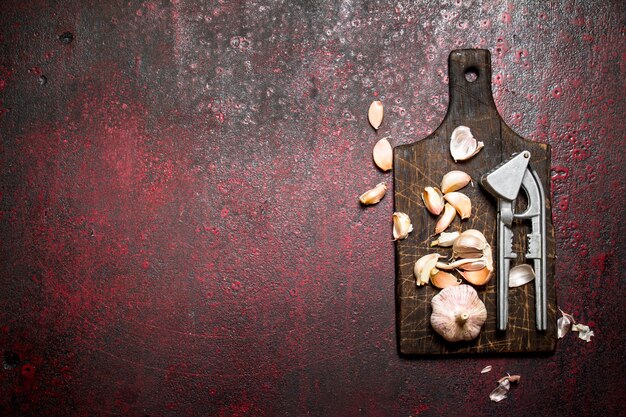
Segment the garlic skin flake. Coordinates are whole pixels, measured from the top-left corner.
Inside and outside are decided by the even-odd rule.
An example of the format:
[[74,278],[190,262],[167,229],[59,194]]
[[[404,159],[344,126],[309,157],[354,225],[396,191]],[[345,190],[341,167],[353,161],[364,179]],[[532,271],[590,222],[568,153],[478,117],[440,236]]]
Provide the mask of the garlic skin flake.
[[477,337],[487,317],[487,311],[484,304],[480,299],[475,289],[468,285],[464,284],[457,286],[451,286],[444,289],[432,298],[431,303],[433,311],[430,319],[432,328],[449,342],[455,342],[463,340],[471,340]]
[[453,246],[454,241],[458,238],[460,234],[457,230],[453,232],[442,232],[439,236],[435,241],[431,242],[431,247],[436,246],[445,247],[449,247]]
[[436,224],[435,229],[435,234],[438,234],[442,232],[447,229],[447,227],[451,224],[454,219],[456,215],[456,211],[453,206],[448,203],[446,203],[444,207],[444,211],[442,215]]
[[421,196],[425,206],[430,213],[435,215],[439,215],[443,211],[445,202],[443,195],[439,189],[435,187],[425,187],[425,188]]
[[458,126],[452,133],[450,143],[450,152],[455,162],[462,161],[469,159],[478,153],[484,146],[484,142],[477,142],[471,133],[470,129],[465,126]]
[[466,195],[459,192],[451,192],[444,195],[444,199],[454,207],[462,219],[466,219],[470,217],[471,213],[471,200]]
[[407,214],[400,212],[394,212],[393,215],[393,234],[394,240],[398,240],[407,239],[408,235],[413,229],[410,218]]
[[535,279],[535,274],[533,268],[529,265],[525,264],[521,264],[514,267],[510,269],[509,274],[509,288],[519,287],[528,283]]
[[377,184],[374,188],[367,191],[359,197],[360,202],[365,205],[372,205],[378,203],[384,196],[387,190],[387,185],[383,182]]
[[374,129],[378,130],[378,129],[382,123],[384,115],[383,106],[381,101],[376,100],[371,103],[368,112],[368,119],[370,123]]
[[471,177],[466,173],[462,171],[458,170],[453,170],[444,175],[441,182],[440,188],[443,193],[447,193],[456,191],[461,189],[465,187],[471,181]]
[[579,338],[586,341],[586,342],[590,342],[591,341],[591,337],[594,336],[594,331],[590,330],[589,326],[582,324],[574,324],[572,327],[572,331],[576,331],[579,332]]
[[414,273],[416,280],[416,286],[426,285],[430,281],[431,275],[433,272],[437,273],[438,271],[435,267],[438,260],[441,256],[435,253],[426,255],[417,260],[414,266]]
[[393,150],[391,145],[386,138],[384,138],[379,140],[376,144],[373,149],[373,159],[375,163],[380,169],[384,171],[388,171],[392,169],[393,163]]
[[481,370],[481,374],[487,373],[491,371],[493,366],[489,365],[485,367]]

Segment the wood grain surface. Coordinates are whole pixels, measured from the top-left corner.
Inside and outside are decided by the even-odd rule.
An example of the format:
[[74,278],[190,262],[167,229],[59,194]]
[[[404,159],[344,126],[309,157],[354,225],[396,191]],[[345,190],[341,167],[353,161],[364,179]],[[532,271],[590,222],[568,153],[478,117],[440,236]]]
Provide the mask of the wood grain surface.
[[[548,330],[541,332],[535,330],[534,288],[532,284],[509,290],[509,323],[506,331],[497,331],[496,326],[497,218],[497,201],[478,185],[479,177],[516,152],[527,150],[531,152],[531,164],[541,177],[544,189],[549,191],[550,149],[548,145],[525,140],[507,126],[498,113],[491,94],[491,60],[488,50],[455,50],[449,56],[450,105],[443,122],[430,136],[417,142],[396,147],[394,151],[394,176],[395,210],[407,213],[413,222],[414,230],[407,239],[396,242],[396,269],[397,317],[399,348],[402,354],[435,354],[503,352],[549,352],[556,348],[556,297],[554,279],[555,244],[549,192],[546,193],[547,223],[547,276]],[[430,325],[431,299],[439,291],[431,286],[416,287],[413,271],[414,262],[424,255],[437,252],[447,257],[451,252],[450,248],[431,248],[437,217],[427,212],[420,196],[425,186],[439,186],[444,174],[455,169],[463,170],[473,178],[472,183],[461,191],[472,200],[472,216],[462,222],[458,215],[447,231],[477,229],[483,232],[492,247],[494,256],[494,275],[487,285],[476,289],[488,309],[488,317],[479,337],[469,342],[448,343],[437,334]],[[449,139],[452,132],[459,125],[468,126],[477,139],[484,142],[484,149],[470,160],[455,163],[449,152]],[[530,232],[530,225],[514,223],[514,251],[519,254],[527,253],[525,234]],[[469,82],[468,73],[478,75],[475,80]],[[517,263],[524,262],[523,255],[518,255]]]

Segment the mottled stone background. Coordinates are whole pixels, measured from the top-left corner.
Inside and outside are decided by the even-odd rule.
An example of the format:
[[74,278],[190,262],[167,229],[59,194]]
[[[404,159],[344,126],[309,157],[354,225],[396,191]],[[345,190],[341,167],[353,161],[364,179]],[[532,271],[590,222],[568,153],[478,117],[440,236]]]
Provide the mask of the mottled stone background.
[[[306,1],[101,1],[5,0],[0,3],[0,354],[0,414],[10,416],[435,416],[447,415],[570,416],[625,414],[624,319],[624,93],[626,12],[622,1]],[[394,250],[390,232],[391,196],[364,210],[355,198],[366,189],[392,177],[373,168],[370,150],[378,138],[388,134],[395,145],[420,140],[437,127],[447,109],[447,57],[451,49],[485,47],[492,52],[494,97],[504,120],[524,137],[552,145],[552,189],[557,245],[557,293],[560,307],[594,328],[595,336],[589,344],[569,334],[553,356],[485,356],[448,359],[409,359],[398,356],[395,331]],[[503,403],[490,403],[488,395],[505,372],[520,373],[523,378]],[[365,111],[376,96],[386,103],[386,118],[378,134],[368,126]],[[485,365],[493,365],[492,373],[479,374]]]

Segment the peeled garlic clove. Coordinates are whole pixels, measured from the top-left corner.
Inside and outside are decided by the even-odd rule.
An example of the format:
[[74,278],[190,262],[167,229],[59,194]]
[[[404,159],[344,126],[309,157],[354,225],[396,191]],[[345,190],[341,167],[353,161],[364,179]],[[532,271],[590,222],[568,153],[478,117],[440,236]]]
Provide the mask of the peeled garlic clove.
[[383,138],[377,142],[373,149],[373,158],[375,163],[381,170],[386,171],[390,170],[393,165],[393,150],[390,144],[387,139]]
[[477,142],[471,133],[470,128],[463,126],[459,126],[452,132],[450,144],[450,152],[455,162],[466,160],[472,157],[480,151],[484,145],[483,142]]
[[431,325],[435,331],[441,335],[444,339],[450,342],[455,342],[463,340],[471,340],[477,337],[487,317],[487,311],[484,304],[480,299],[476,291],[471,286],[463,284],[458,286],[452,286],[445,288],[432,298],[431,303],[433,312],[430,318]]
[[446,203],[444,207],[444,211],[442,215],[439,219],[435,227],[435,234],[440,233],[447,229],[447,227],[451,224],[454,219],[456,215],[456,211],[453,206],[448,203]]
[[417,260],[414,266],[414,273],[416,280],[417,286],[428,284],[431,277],[432,272],[437,270],[435,267],[440,255],[435,253],[436,254],[432,254],[426,255]]
[[382,124],[384,112],[383,111],[383,105],[381,101],[376,100],[372,102],[369,108],[368,115],[368,119],[373,128],[377,130],[380,126]]
[[477,271],[459,271],[465,280],[474,285],[480,286],[485,284],[491,279],[491,275],[492,271],[487,268],[482,269]]
[[530,282],[535,279],[535,274],[533,268],[529,265],[523,264],[514,267],[510,269],[509,274],[509,288],[518,287],[524,285]]
[[460,235],[455,241],[453,245],[453,257],[458,258],[478,258],[482,256],[485,249],[488,244],[484,235],[479,231],[475,229],[468,229],[460,234]]
[[431,242],[431,247],[433,246],[448,247],[452,246],[454,242],[458,237],[461,234],[457,231],[453,232],[442,232],[439,236],[435,241]]
[[434,187],[425,187],[424,191],[421,196],[425,206],[429,212],[435,215],[439,215],[444,208],[444,201],[443,196],[441,192],[438,188]]
[[462,280],[447,272],[437,270],[437,272],[433,275],[431,272],[430,282],[436,287],[442,289],[447,287],[460,285],[462,282]]
[[369,190],[363,194],[359,198],[360,202],[365,205],[372,205],[378,203],[384,196],[387,190],[387,185],[383,182],[377,185],[372,189]]
[[412,227],[411,221],[408,215],[404,213],[400,212],[394,212],[393,215],[393,234],[394,240],[401,240],[407,238],[409,233],[413,230],[413,225]]
[[459,192],[451,192],[444,195],[444,199],[454,207],[462,219],[466,219],[470,217],[471,213],[471,200],[466,195]]
[[444,194],[462,189],[471,181],[471,177],[466,173],[462,171],[458,170],[454,170],[445,174],[441,182],[441,190]]

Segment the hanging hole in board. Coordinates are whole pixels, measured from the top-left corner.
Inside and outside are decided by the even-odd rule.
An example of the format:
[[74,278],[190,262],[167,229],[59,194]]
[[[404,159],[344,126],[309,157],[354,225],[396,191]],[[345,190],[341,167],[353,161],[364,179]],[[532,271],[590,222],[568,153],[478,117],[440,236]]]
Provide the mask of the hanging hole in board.
[[478,77],[478,71],[475,67],[470,67],[465,70],[464,75],[466,80],[471,83],[472,82],[476,81]]

